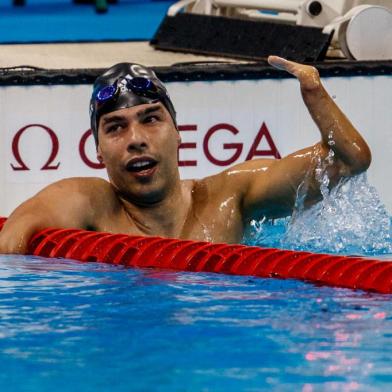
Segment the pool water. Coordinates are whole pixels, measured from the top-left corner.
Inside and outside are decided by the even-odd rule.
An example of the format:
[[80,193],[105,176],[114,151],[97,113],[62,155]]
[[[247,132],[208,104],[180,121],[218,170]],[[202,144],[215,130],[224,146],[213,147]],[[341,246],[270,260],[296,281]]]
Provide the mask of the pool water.
[[[294,280],[261,279],[251,277],[141,269],[127,269],[120,266],[20,256],[0,256],[0,391],[14,392],[77,391],[93,392],[152,391],[389,391],[392,381],[392,296],[345,289],[322,287]],[[296,210],[292,220],[253,225],[244,239],[249,244],[297,248],[325,252],[354,253],[392,260],[392,221],[374,189],[367,184],[366,176],[361,175],[335,188],[330,194],[326,191],[322,202],[307,210]]]
[[0,256],[0,391],[221,391],[388,391],[392,379],[392,296],[342,289],[323,287],[292,280],[263,279],[250,277],[140,269],[130,269],[97,263],[84,264],[79,262],[19,256]]

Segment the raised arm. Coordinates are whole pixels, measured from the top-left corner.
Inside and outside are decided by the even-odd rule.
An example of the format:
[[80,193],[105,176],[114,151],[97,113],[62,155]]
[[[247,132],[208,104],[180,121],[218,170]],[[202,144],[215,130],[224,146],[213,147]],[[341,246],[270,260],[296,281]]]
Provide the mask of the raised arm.
[[29,240],[34,233],[47,227],[66,228],[85,228],[93,218],[94,211],[91,202],[87,196],[86,188],[93,186],[93,184],[85,184],[82,179],[74,178],[60,181],[48,186],[33,197],[22,204],[11,214],[0,233],[0,253],[17,254],[25,254],[27,250]]
[[341,169],[345,172],[340,174],[349,176],[357,174],[364,171],[369,167],[371,159],[371,154],[368,146],[365,141],[359,133],[329,95],[321,83],[317,69],[311,66],[295,63],[276,56],[270,56],[268,60],[270,64],[277,68],[282,69],[292,74],[299,79],[302,96],[311,116],[321,132],[321,147],[326,154],[330,149],[334,151],[336,159],[342,161]]
[[245,162],[232,170],[231,175],[235,172],[244,189],[243,198],[243,208],[245,216],[263,215],[269,217],[278,217],[290,214],[294,206],[297,192],[301,184],[305,184],[306,192],[306,203],[313,203],[320,198],[320,185],[317,170],[321,167],[320,163],[323,162],[330,181],[330,186],[336,185],[341,178],[348,177],[361,173],[369,167],[371,160],[371,154],[368,146],[363,138],[328,94],[321,83],[318,71],[314,67],[293,62],[271,55],[268,60],[270,64],[277,68],[284,70],[297,77],[300,84],[302,96],[310,114],[320,131],[321,141],[315,145],[294,153],[280,160],[258,160]]

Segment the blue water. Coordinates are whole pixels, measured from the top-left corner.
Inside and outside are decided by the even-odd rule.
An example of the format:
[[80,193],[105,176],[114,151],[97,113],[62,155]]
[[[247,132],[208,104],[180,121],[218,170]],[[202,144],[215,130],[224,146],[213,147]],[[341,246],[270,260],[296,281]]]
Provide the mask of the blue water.
[[369,391],[388,390],[392,377],[392,299],[390,295],[380,295],[351,290],[320,287],[297,281],[153,270],[130,269],[96,263],[84,264],[66,260],[53,260],[20,256],[0,256],[0,391],[255,391]]

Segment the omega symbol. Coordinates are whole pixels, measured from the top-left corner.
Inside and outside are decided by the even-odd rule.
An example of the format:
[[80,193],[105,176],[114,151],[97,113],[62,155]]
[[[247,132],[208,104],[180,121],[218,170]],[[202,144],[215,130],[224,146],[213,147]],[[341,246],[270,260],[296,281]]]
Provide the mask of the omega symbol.
[[53,130],[46,126],[41,124],[29,124],[19,130],[15,135],[12,142],[12,150],[14,157],[18,165],[10,164],[13,170],[18,171],[26,170],[30,170],[23,160],[20,154],[19,148],[19,144],[22,134],[30,128],[35,127],[41,128],[47,132],[51,140],[52,146],[51,150],[50,155],[46,163],[42,166],[41,170],[55,170],[59,168],[60,162],[54,165],[53,162],[58,154],[59,148],[59,141],[57,136]]

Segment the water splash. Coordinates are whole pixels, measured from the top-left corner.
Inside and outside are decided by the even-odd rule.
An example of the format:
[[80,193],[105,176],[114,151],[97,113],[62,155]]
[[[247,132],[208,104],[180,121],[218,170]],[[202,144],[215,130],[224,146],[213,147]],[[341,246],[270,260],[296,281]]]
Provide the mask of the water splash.
[[[315,179],[319,184],[322,201],[306,210],[302,204],[296,203],[296,207],[287,227],[287,231],[282,239],[281,246],[296,249],[306,247],[307,249],[322,252],[373,254],[392,253],[391,228],[391,220],[385,207],[381,201],[375,188],[368,183],[366,173],[347,179],[342,179],[336,187],[330,189],[330,179],[328,175],[328,168],[334,164],[334,134],[333,129],[329,132],[327,144],[330,148],[326,157],[322,159],[317,153],[313,156],[316,161],[315,172]],[[306,195],[298,195],[298,199],[304,200]],[[310,178],[304,180],[305,185]]]
[[[293,249],[309,250],[319,252],[372,255],[392,253],[392,222],[387,210],[381,201],[375,188],[368,183],[366,173],[342,181],[330,191],[329,186],[330,181],[327,174],[327,169],[333,162],[334,154],[331,149],[323,161],[317,153],[314,157],[316,161],[315,178],[319,182],[322,199],[319,203],[307,209],[304,208],[304,202],[307,190],[307,180],[299,188],[294,211],[292,217],[271,222],[261,221],[252,221],[249,229],[244,238],[244,242],[250,245],[268,246]],[[330,133],[328,145],[334,145],[333,134]]]
[[296,249],[306,249],[323,252],[377,254],[386,253],[392,253],[391,220],[385,207],[381,201],[375,188],[368,183],[365,173],[342,182],[330,191],[324,174],[320,187],[323,200],[310,208],[296,211],[288,222],[286,231],[281,241],[281,246]]

